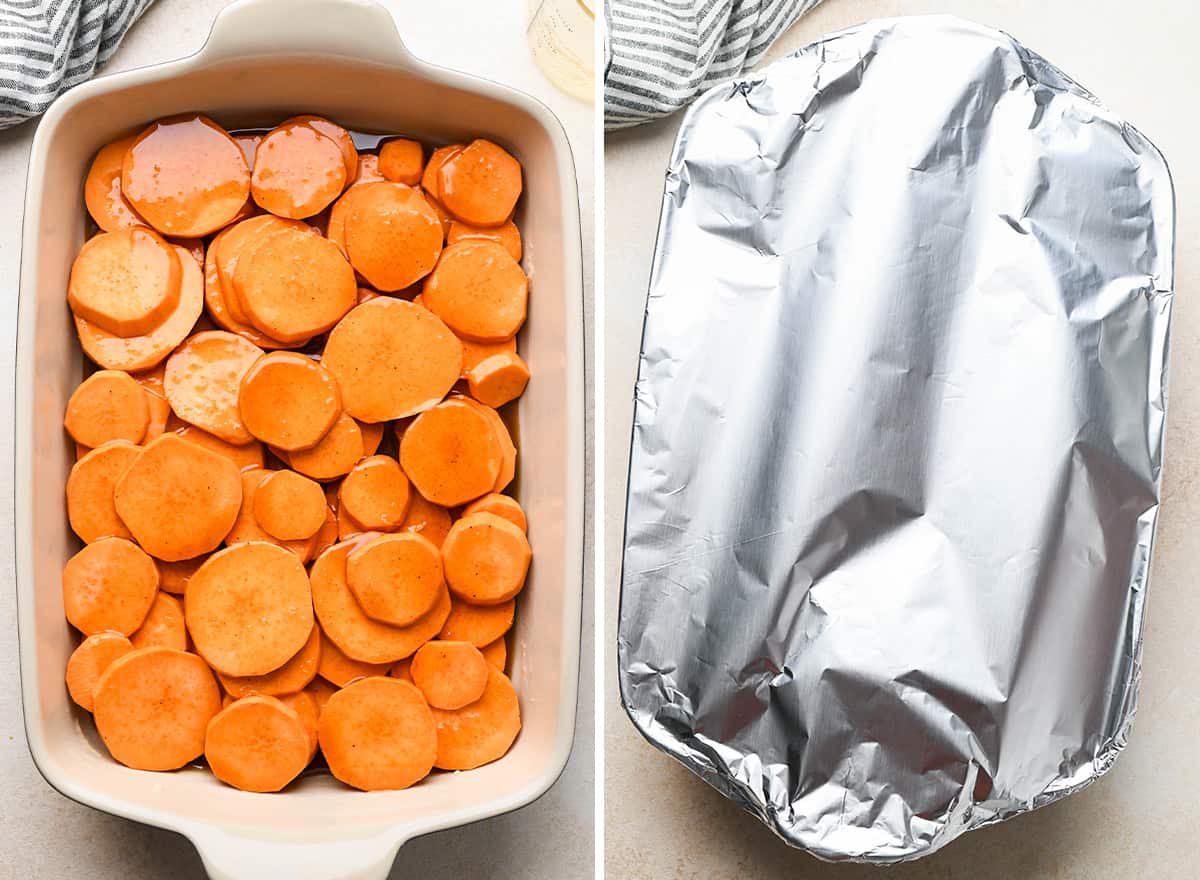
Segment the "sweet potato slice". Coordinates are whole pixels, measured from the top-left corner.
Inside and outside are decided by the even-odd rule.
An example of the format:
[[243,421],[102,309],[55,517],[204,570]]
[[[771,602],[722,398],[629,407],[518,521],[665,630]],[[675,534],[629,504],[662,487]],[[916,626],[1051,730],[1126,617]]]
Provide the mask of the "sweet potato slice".
[[247,468],[241,472],[242,494],[242,502],[235,522],[224,539],[228,546],[253,542],[263,542],[275,544],[290,552],[302,562],[306,562],[314,555],[315,543],[313,539],[290,541],[284,541],[276,538],[261,527],[255,515],[256,497],[259,486],[276,471],[259,468]]
[[431,641],[422,646],[412,657],[410,672],[414,684],[419,688],[431,707],[448,710],[459,709],[476,701],[482,696],[489,678],[489,666],[479,649],[465,641]]
[[370,457],[375,455],[382,441],[384,433],[385,423],[358,422],[362,434],[364,450],[363,453],[364,457]]
[[318,675],[325,680],[339,687],[343,687],[352,682],[365,677],[386,674],[389,667],[388,663],[378,664],[365,663],[349,657],[329,639],[323,636]]
[[473,605],[456,596],[452,600],[451,611],[439,633],[437,638],[448,640],[467,641],[481,649],[485,646],[503,638],[513,625],[515,610],[515,601],[511,600],[494,605]]
[[118,440],[104,444],[82,456],[71,469],[66,488],[68,518],[73,531],[86,543],[92,543],[106,537],[132,538],[132,534],[118,515],[114,503],[114,490],[117,483],[141,453],[140,449],[127,441]]
[[148,419],[147,427],[141,442],[148,443],[162,434],[166,429],[166,425],[172,413],[169,403],[166,399],[163,378],[166,363],[161,363],[153,368],[130,376],[142,387],[147,407]]
[[126,440],[135,444],[141,442],[149,426],[150,416],[146,392],[129,374],[119,371],[100,370],[94,373],[76,388],[68,401],[64,421],[67,431],[78,443],[94,448],[112,440]]
[[220,690],[207,664],[196,654],[155,646],[132,651],[113,661],[99,678],[94,694],[94,718],[98,732],[113,758],[133,769],[166,771],[181,767],[203,755],[205,732],[210,719],[220,711],[221,701]]
[[312,544],[312,551],[309,558],[315,558],[339,540],[337,516],[332,507],[327,507],[326,519],[317,533],[311,540]]
[[409,507],[411,492],[409,481],[397,461],[387,455],[372,455],[359,462],[342,481],[339,494],[339,510],[344,510],[356,522],[369,530],[391,531],[400,528]]
[[458,219],[479,226],[494,226],[504,223],[511,215],[522,190],[522,176],[520,164],[511,154],[492,142],[484,139],[476,139],[464,149],[447,160],[438,171],[438,198],[449,212]]
[[200,318],[204,307],[204,278],[201,269],[180,247],[175,254],[180,267],[179,300],[176,307],[162,323],[144,336],[122,337],[111,333],[76,315],[74,321],[81,346],[89,358],[105,369],[135,372],[151,369],[163,360],[184,340]]
[[260,527],[274,537],[284,541],[296,541],[311,538],[324,523],[328,510],[324,493],[319,484],[308,478],[289,470],[272,471],[258,486],[254,498],[254,516]]
[[167,431],[175,434],[187,441],[230,460],[239,471],[262,467],[264,462],[264,453],[262,444],[257,441],[245,444],[235,444],[229,443],[195,426],[182,421],[172,414],[168,419]]
[[237,469],[231,461],[167,432],[144,448],[116,484],[114,498],[116,512],[142,548],[156,558],[169,562],[193,558],[216,548],[234,524],[241,501],[241,482]]
[[440,182],[440,172],[445,163],[463,151],[465,145],[459,144],[452,144],[434,149],[423,171],[420,183],[421,189],[440,203],[441,199]]
[[410,496],[410,505],[402,525],[403,530],[419,534],[427,538],[440,548],[452,524],[451,516],[446,508],[432,503],[423,498],[419,493],[414,491]]
[[514,336],[525,321],[528,295],[528,280],[520,266],[503,246],[492,241],[471,239],[447,246],[433,271],[426,277],[422,291],[423,305],[437,315],[459,336],[480,342],[502,342]]
[[326,435],[342,413],[342,401],[336,380],[320,362],[295,352],[274,352],[261,357],[243,377],[239,397],[239,409],[242,421],[249,432],[262,441],[286,450],[308,449],[314,446]]
[[492,493],[501,493],[511,482],[515,476],[517,451],[507,426],[497,411],[468,397],[459,398],[484,416],[491,426],[501,451],[501,466]]
[[514,352],[501,352],[483,360],[467,371],[466,377],[471,396],[480,402],[492,408],[497,408],[519,397],[524,391],[530,377],[530,370],[522,358]]
[[192,577],[188,586],[186,610],[187,626],[198,652],[216,670],[227,675],[239,677],[264,675],[281,667],[303,647],[311,634],[313,619],[309,580],[299,560],[285,549],[263,542],[237,544],[213,554]]
[[240,145],[222,129],[206,117],[195,115],[164,119],[154,123],[140,134],[124,156],[121,183],[122,192],[137,212],[153,227],[164,234],[187,237],[205,236],[229,224],[242,208],[250,192],[250,172]]
[[431,771],[438,752],[437,733],[431,711],[415,686],[393,678],[371,677],[347,686],[331,696],[320,716],[319,727],[320,748],[334,776],[349,785],[364,790],[403,789],[421,780]]
[[130,641],[135,649],[153,646],[161,646],[183,651],[188,649],[188,636],[184,617],[183,606],[179,599],[160,590],[155,596],[148,612],[140,627],[130,636]]
[[386,664],[407,657],[439,631],[450,611],[449,591],[442,591],[433,608],[410,626],[399,627],[376,621],[366,615],[350,590],[346,574],[346,558],[351,550],[368,540],[368,535],[337,544],[327,550],[314,562],[311,572],[314,609],[326,636],[343,652],[354,659],[367,663]]
[[299,219],[317,214],[340,194],[347,181],[348,171],[339,145],[333,140],[305,123],[285,123],[269,132],[257,146],[251,181],[251,194],[257,204],[265,210],[282,217]]
[[362,432],[353,418],[343,413],[319,442],[311,448],[286,452],[288,463],[292,469],[316,480],[329,480],[341,477],[348,473],[363,456]]
[[361,153],[358,158],[357,169],[352,186],[357,186],[367,183],[386,180],[379,168],[379,155],[371,153]]
[[222,294],[222,301],[232,320],[240,325],[248,325],[250,321],[237,296],[234,281],[236,269],[241,259],[253,251],[264,237],[270,233],[289,228],[311,233],[310,229],[302,221],[285,219],[271,214],[262,214],[239,222],[223,230],[214,241],[214,257]]
[[101,330],[123,338],[145,335],[161,325],[179,305],[181,289],[180,249],[169,244],[151,230],[141,225],[110,233],[102,233],[88,240],[81,249],[72,266],[67,293],[68,304],[75,315]]
[[496,515],[511,522],[523,531],[527,533],[527,520],[524,512],[519,503],[510,496],[493,493],[485,496],[473,502],[464,509],[463,516],[484,512]]
[[495,641],[479,649],[483,655],[487,663],[500,672],[504,672],[507,661],[507,647],[505,639],[502,637]]
[[218,713],[207,725],[204,752],[209,768],[218,779],[237,789],[254,792],[278,792],[293,780],[307,765],[310,758],[310,741],[309,734],[297,712],[273,696],[253,695],[236,700]]
[[380,297],[355,308],[330,332],[322,363],[336,378],[347,413],[366,422],[378,422],[410,416],[433,407],[453,386],[461,371],[462,347],[447,327],[429,311],[406,301]]
[[153,560],[140,548],[125,538],[103,538],[83,548],[69,560],[63,570],[62,583],[65,616],[70,623],[86,635],[108,630],[129,636],[141,626],[154,601],[158,588],[159,576]]
[[302,690],[289,694],[278,696],[279,701],[295,712],[299,718],[307,734],[309,746],[308,757],[309,762],[314,757],[318,747],[318,731],[320,710],[316,698],[306,690]]
[[85,202],[89,213],[101,230],[108,233],[146,223],[135,211],[121,191],[121,171],[125,154],[135,141],[136,135],[112,142],[103,147],[94,158],[87,175],[84,188]]
[[448,770],[469,770],[497,760],[508,751],[521,728],[521,718],[516,692],[506,675],[493,668],[489,668],[487,684],[481,697],[473,703],[456,710],[431,709],[436,723],[438,748],[435,766]]
[[229,676],[218,672],[218,678],[225,691],[236,699],[253,694],[281,696],[303,690],[315,677],[320,663],[322,643],[320,629],[314,623],[308,638],[298,652],[277,669],[263,675],[242,677]]
[[133,650],[133,646],[126,637],[116,632],[102,631],[86,637],[71,654],[66,667],[66,682],[71,699],[82,708],[90,712],[93,708],[93,696],[96,685],[101,675],[113,661]]
[[506,602],[516,596],[523,587],[531,558],[531,549],[524,532],[511,522],[493,514],[484,512],[462,517],[452,527],[442,547],[443,561],[447,584],[456,596],[476,604],[493,605]]
[[384,291],[396,291],[408,287],[428,275],[435,265],[442,250],[442,231],[439,218],[420,192],[404,185],[385,181],[366,184],[359,187],[345,217],[344,234],[346,250],[353,266],[374,288]]
[[336,245],[313,231],[288,228],[269,233],[258,239],[258,244],[239,261],[233,283],[235,294],[253,325],[272,338],[291,343],[298,343],[333,327],[357,303],[357,285],[353,269]]
[[255,439],[242,422],[238,402],[242,378],[265,352],[241,336],[224,331],[208,331],[193,335],[168,358],[164,378],[166,396],[175,414],[181,419],[231,444],[238,445],[250,443]]
[[508,251],[515,261],[520,262],[523,253],[522,240],[517,226],[510,219],[498,226],[476,226],[456,220],[451,223],[446,236],[447,244],[453,244],[466,240],[489,240],[501,245]]
[[181,596],[186,594],[187,584],[191,577],[207,557],[201,556],[195,558],[169,562],[157,561],[160,578],[160,589],[168,593]]
[[491,423],[484,414],[466,401],[451,399],[443,402],[418,416],[405,432],[400,444],[400,464],[420,494],[434,503],[449,507],[465,504],[491,492],[496,483],[502,463],[500,446]]
[[[206,254],[204,269],[204,282],[203,301],[208,315],[216,325],[225,330],[237,334],[263,349],[288,348],[292,344],[276,340],[242,320],[236,319],[229,306],[237,302],[233,290],[227,290],[220,277],[216,256],[220,249],[222,240],[236,227],[230,227],[220,232],[214,239]],[[240,313],[240,304],[236,305]],[[294,343],[299,346],[305,343]]]
[[347,558],[346,569],[347,584],[365,613],[373,619],[398,626],[407,626],[416,622],[433,608],[446,588],[439,550],[430,540],[414,533],[404,532],[375,537],[353,550]]
[[419,186],[424,166],[424,154],[422,145],[419,141],[403,138],[395,138],[387,141],[380,146],[378,158],[379,173],[388,180],[410,186]]
[[304,124],[331,139],[339,148],[342,154],[344,163],[347,183],[353,182],[356,178],[359,161],[359,155],[351,135],[345,128],[326,118],[314,115],[300,115],[284,120],[279,127],[295,124]]
[[254,160],[257,149],[263,138],[263,134],[251,133],[249,134],[240,134],[234,135],[234,139],[241,149],[249,169],[253,172]]
[[318,718],[331,696],[338,690],[338,686],[320,677],[316,677],[304,690],[311,695],[316,703],[318,714]]

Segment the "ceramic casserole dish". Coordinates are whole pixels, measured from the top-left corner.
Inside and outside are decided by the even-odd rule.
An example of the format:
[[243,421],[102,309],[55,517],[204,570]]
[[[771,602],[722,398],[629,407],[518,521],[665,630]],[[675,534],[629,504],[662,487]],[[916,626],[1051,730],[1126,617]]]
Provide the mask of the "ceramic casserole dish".
[[[237,880],[275,875],[293,879],[384,878],[400,845],[414,836],[496,815],[531,802],[552,784],[565,764],[572,742],[576,704],[582,576],[583,448],[582,295],[580,233],[574,166],[565,134],[556,118],[541,104],[517,91],[418,61],[404,49],[388,11],[364,0],[240,0],[219,14],[204,49],[184,60],[98,78],[70,91],[50,107],[32,145],[24,222],[18,328],[16,407],[16,550],[22,692],[28,743],[41,774],[65,796],[110,813],[181,832],[194,842],[211,877]],[[281,795],[252,794],[226,787],[201,768],[156,774],[128,769],[109,758],[88,716],[70,701],[62,676],[76,638],[63,617],[60,573],[65,562],[79,547],[66,519],[63,489],[74,456],[61,424],[65,402],[85,370],[65,298],[69,269],[86,231],[81,184],[97,148],[162,116],[199,111],[230,128],[263,127],[299,113],[323,114],[354,130],[412,135],[433,143],[485,136],[507,147],[524,166],[526,186],[517,217],[526,243],[524,266],[531,279],[530,310],[519,344],[535,376],[518,407],[519,439],[518,499],[527,511],[535,556],[509,645],[512,678],[520,696],[524,729],[505,758],[467,773],[437,773],[409,790],[366,793],[348,789],[326,774],[306,775]]]

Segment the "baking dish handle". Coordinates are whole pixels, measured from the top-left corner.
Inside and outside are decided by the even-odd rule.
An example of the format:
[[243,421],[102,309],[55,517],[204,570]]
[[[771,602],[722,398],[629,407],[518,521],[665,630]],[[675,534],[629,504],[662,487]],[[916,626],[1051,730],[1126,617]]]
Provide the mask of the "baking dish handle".
[[238,0],[225,8],[217,15],[209,37],[199,55],[207,60],[233,59],[266,54],[333,54],[368,61],[391,64],[412,58],[400,38],[389,10],[371,0]]
[[200,855],[210,880],[262,880],[266,878],[293,880],[386,880],[402,840],[396,838],[314,842],[274,842],[240,837],[206,827],[189,835]]

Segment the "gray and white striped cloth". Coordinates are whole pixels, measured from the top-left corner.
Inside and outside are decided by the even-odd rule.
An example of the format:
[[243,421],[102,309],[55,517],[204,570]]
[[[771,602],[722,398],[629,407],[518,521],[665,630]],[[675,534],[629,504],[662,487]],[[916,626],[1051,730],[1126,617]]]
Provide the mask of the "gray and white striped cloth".
[[675,112],[714,85],[735,76],[758,62],[779,34],[822,0],[605,0],[606,31],[604,84],[605,128],[610,129],[628,127]]
[[0,128],[10,127],[43,113],[58,94],[92,77],[97,67],[108,60],[126,32],[154,0],[0,0]]

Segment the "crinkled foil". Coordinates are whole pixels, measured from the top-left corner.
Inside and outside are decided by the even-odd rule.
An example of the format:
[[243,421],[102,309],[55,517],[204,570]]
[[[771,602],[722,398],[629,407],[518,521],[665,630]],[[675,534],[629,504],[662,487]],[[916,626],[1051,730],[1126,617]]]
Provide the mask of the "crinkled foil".
[[707,93],[686,116],[668,169],[637,384],[618,647],[622,700],[639,731],[796,846],[828,860],[902,861],[930,853],[970,829],[1036,808],[1078,790],[1108,770],[1127,741],[1136,704],[1143,608],[1158,508],[1173,256],[1173,192],[1164,159],[1148,140],[1046,61],[1001,33],[950,17],[881,20],[830,36],[758,73]]

